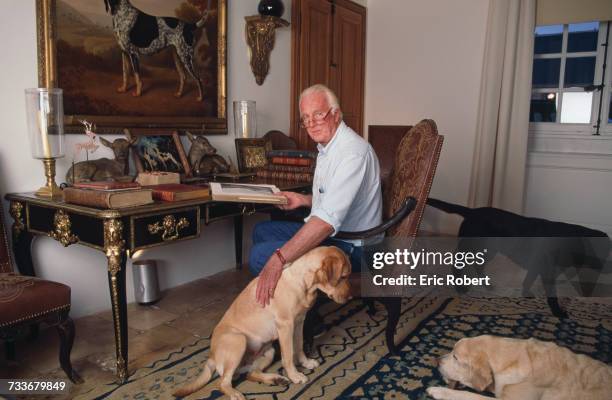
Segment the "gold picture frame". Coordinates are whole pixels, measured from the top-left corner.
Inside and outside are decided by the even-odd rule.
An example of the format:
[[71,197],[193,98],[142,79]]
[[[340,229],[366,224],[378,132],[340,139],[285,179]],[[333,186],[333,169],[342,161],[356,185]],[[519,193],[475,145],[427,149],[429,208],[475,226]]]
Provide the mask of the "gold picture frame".
[[271,142],[264,139],[254,138],[236,138],[235,142],[237,157],[238,168],[240,173],[251,173],[258,169],[267,165],[267,160],[266,153],[272,149]]
[[[181,12],[186,15],[185,9],[203,5],[206,21],[194,30],[194,61],[204,89],[204,100],[197,103],[198,90],[195,81],[182,69],[185,79],[182,97],[175,97],[174,85],[179,82],[179,64],[175,65],[173,58],[174,48],[168,48],[153,56],[140,59],[142,90],[141,96],[133,96],[129,93],[118,93],[117,88],[122,80],[123,63],[120,49],[109,23],[112,19],[109,13],[105,22],[105,2],[101,0],[91,3],[80,0],[36,0],[39,87],[61,87],[64,91],[64,100],[66,133],[81,133],[79,119],[84,119],[96,124],[98,134],[118,133],[124,128],[186,130],[200,134],[227,134],[227,110],[226,103],[227,83],[226,74],[227,0],[169,0],[156,7],[173,7],[176,16]],[[74,19],[75,10],[85,16],[95,12],[95,18],[80,18],[78,24]],[[133,70],[128,68],[129,82],[134,82]],[[64,11],[69,7],[70,13]]]

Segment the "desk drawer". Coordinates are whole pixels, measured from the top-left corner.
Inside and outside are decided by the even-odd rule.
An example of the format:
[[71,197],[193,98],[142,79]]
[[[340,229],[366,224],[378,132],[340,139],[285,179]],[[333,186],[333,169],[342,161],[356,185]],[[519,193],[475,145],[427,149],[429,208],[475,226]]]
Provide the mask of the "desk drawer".
[[131,217],[130,247],[131,251],[161,245],[172,242],[195,238],[200,235],[200,211],[199,207],[192,207],[183,209],[173,210],[146,215]]
[[[101,250],[104,246],[104,233],[103,220],[73,212],[69,210],[51,208],[32,204],[28,204],[26,210],[26,225],[29,232],[52,237],[66,246],[71,244],[78,243]],[[56,216],[63,215],[63,222],[61,227],[56,226]]]
[[244,205],[240,203],[220,202],[212,202],[206,205],[205,218],[205,223],[207,224],[214,221],[228,217],[233,216],[238,216],[243,214]]
[[224,218],[243,215],[250,215],[259,212],[267,212],[276,208],[274,206],[269,204],[247,203],[219,202],[213,202],[206,205],[205,218],[205,224]]

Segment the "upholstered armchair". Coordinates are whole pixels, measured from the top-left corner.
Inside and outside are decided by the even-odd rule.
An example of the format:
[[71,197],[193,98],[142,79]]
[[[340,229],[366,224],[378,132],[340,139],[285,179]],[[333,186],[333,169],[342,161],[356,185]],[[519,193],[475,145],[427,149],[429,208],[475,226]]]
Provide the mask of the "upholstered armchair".
[[[404,238],[408,239],[416,236],[422,217],[435,173],[443,142],[443,136],[439,135],[434,121],[426,119],[411,127],[390,126],[385,132],[385,126],[377,126],[374,130],[370,127],[369,140],[378,156],[381,167],[381,177],[383,189],[383,224],[363,232],[339,232],[335,238],[348,239],[365,239],[383,232],[389,237]],[[397,349],[394,342],[394,336],[401,310],[401,298],[397,297],[375,298],[384,305],[388,314],[386,333],[387,347],[391,353],[395,353]],[[356,288],[353,292],[358,294],[361,281],[360,273],[351,276],[351,284]],[[391,149],[395,150],[392,154]]]
[[0,207],[0,340],[5,341],[6,357],[10,359],[15,359],[15,339],[20,335],[31,330],[32,326],[43,323],[56,327],[60,337],[59,361],[62,368],[70,380],[75,383],[83,382],[78,374],[73,370],[70,359],[70,354],[74,338],[74,324],[69,315],[71,304],[71,290],[67,285],[13,272],[13,265],[10,251],[7,242],[2,207]]

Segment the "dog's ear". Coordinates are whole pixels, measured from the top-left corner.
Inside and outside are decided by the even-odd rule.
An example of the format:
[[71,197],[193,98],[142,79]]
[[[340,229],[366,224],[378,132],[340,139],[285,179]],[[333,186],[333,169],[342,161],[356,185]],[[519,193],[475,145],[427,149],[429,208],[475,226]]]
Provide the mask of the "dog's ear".
[[318,269],[315,274],[315,283],[325,284],[328,283],[332,286],[336,286],[338,283],[342,275],[342,271],[344,260],[336,254],[331,253],[325,256],[322,260],[321,266]]
[[188,131],[185,131],[187,138],[188,136],[189,141],[193,143],[194,139],[195,139],[192,133]]
[[492,370],[489,364],[487,355],[482,351],[478,351],[475,356],[471,357],[470,364],[472,377],[471,382],[473,388],[479,391],[483,391],[493,384],[493,379]]

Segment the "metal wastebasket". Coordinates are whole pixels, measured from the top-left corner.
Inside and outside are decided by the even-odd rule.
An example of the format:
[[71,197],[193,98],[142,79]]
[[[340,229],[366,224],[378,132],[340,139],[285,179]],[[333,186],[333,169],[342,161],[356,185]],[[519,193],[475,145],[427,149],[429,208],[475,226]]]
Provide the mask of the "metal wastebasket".
[[151,304],[159,300],[161,296],[157,273],[157,266],[155,260],[137,260],[132,263],[134,289],[136,302],[146,305]]

